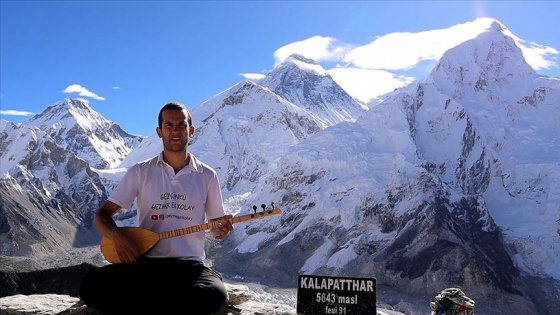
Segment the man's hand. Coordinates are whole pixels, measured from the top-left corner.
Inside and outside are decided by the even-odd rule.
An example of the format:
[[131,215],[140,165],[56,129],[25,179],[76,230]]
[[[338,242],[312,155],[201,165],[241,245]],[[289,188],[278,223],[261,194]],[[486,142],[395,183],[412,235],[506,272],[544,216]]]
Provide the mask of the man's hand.
[[141,254],[139,250],[137,245],[125,234],[120,232],[120,228],[117,228],[112,235],[113,244],[121,262],[124,263],[134,263]]
[[110,201],[106,201],[97,211],[94,217],[94,223],[99,233],[110,238],[113,242],[115,250],[121,262],[126,263],[133,263],[141,254],[137,246],[126,234],[122,233],[119,227],[118,227],[113,219],[114,214],[122,208],[120,206]]
[[210,231],[211,235],[215,238],[220,240],[224,238],[233,230],[233,226],[230,220],[234,217],[230,214],[229,214],[219,218],[210,220],[211,222],[215,221],[219,221],[219,222],[218,226]]

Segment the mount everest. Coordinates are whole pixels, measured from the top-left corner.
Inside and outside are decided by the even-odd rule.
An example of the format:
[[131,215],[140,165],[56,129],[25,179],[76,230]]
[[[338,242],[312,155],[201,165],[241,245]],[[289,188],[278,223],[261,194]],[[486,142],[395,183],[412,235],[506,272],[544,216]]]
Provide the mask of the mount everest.
[[[425,81],[415,83],[382,96],[382,103],[364,104],[347,94],[316,62],[294,54],[259,81],[243,81],[191,109],[197,131],[188,149],[217,170],[221,180],[227,210],[236,215],[247,211],[251,205],[273,202],[284,211],[281,216],[238,225],[226,241],[208,246],[208,253],[217,268],[230,275],[293,286],[299,274],[320,274],[376,277],[378,282],[417,296],[430,298],[444,287],[459,286],[490,314],[548,314],[560,304],[560,78],[541,77],[525,62],[522,53],[500,23],[492,20],[485,32],[447,51]],[[162,141],[154,135],[145,138],[128,134],[78,100],[66,99],[27,121],[16,125],[2,120],[0,127],[1,170],[0,253],[7,256],[41,256],[54,251],[93,245],[99,240],[91,225],[91,215],[110,192],[128,166],[159,153]],[[122,218],[122,224],[134,224],[134,211]]]

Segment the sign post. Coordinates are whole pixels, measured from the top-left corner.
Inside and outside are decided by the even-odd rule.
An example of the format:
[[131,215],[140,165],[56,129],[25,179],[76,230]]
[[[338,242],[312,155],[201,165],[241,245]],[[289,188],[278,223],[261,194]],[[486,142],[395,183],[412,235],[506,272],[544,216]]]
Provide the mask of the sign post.
[[334,314],[339,315],[369,315],[376,314],[376,278],[327,277],[329,276],[300,275],[298,280],[297,301],[297,314],[312,315]]

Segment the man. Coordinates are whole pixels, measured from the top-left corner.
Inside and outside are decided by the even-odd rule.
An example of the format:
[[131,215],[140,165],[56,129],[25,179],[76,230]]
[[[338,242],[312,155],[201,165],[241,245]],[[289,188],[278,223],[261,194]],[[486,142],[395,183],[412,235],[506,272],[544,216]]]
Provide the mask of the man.
[[160,240],[145,255],[140,252],[137,245],[116,224],[113,217],[120,209],[129,209],[136,198],[139,226],[159,233],[204,223],[208,221],[219,221],[218,226],[209,232],[217,239],[223,239],[234,229],[230,220],[232,216],[224,214],[220,184],[215,170],[197,159],[188,149],[188,141],[195,131],[189,111],[181,103],[168,103],[159,111],[157,133],[163,143],[163,150],[158,156],[138,163],[129,169],[106,202],[100,207],[94,218],[95,227],[104,236],[110,238],[121,263],[107,265],[92,271],[83,278],[80,290],[80,297],[85,304],[105,314],[134,314],[141,313],[166,314],[207,314],[220,310],[227,302],[227,293],[220,274],[203,264],[205,231]]

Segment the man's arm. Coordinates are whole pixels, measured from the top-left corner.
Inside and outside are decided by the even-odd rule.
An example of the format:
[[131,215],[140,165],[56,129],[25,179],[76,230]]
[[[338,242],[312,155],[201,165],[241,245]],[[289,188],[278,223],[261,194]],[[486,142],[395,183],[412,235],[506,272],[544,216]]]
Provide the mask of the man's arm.
[[94,217],[94,223],[97,229],[100,234],[109,238],[113,241],[115,249],[122,263],[130,263],[135,262],[140,255],[137,245],[124,234],[116,224],[112,216],[122,208],[120,206],[110,201],[106,201],[97,211]]

